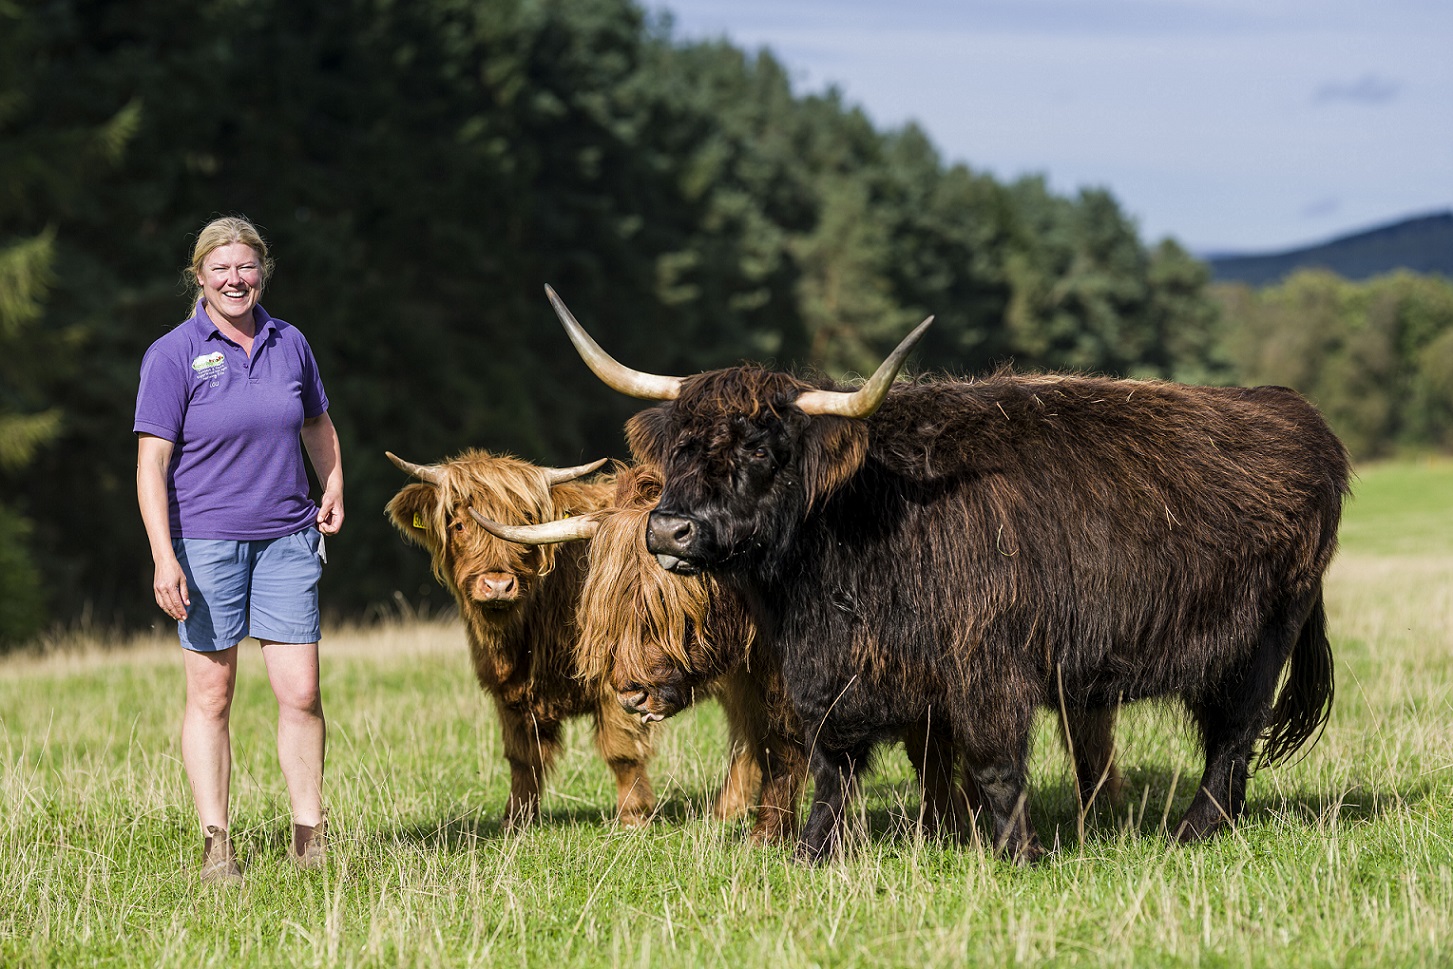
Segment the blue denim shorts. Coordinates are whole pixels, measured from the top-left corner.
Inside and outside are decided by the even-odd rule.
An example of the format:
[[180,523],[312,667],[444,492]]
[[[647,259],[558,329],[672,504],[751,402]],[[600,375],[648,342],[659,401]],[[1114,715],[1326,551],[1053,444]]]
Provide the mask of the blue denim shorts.
[[229,649],[249,635],[261,640],[292,644],[319,642],[321,630],[318,591],[323,563],[322,536],[314,526],[294,534],[267,540],[245,541],[175,538],[172,543],[187,579],[191,604],[186,619],[178,623],[181,646],[201,653]]

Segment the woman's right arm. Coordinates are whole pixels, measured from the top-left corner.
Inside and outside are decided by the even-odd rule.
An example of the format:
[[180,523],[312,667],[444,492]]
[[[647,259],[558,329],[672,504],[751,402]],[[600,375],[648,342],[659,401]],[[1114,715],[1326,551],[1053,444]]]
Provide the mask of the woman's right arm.
[[140,510],[155,567],[153,588],[157,604],[168,615],[179,621],[184,619],[190,602],[186,578],[173,549],[170,531],[167,474],[173,451],[173,443],[157,436],[143,433],[138,436],[137,491]]

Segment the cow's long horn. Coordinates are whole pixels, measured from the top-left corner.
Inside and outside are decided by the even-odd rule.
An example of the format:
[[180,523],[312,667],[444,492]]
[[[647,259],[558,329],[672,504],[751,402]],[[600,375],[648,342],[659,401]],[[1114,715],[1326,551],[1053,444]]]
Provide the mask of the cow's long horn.
[[545,285],[546,294],[553,308],[578,352],[593,372],[610,387],[629,396],[647,400],[674,400],[679,396],[682,379],[636,371],[624,366],[605,353],[576,320],[551,286]]
[[606,463],[607,459],[603,458],[594,462],[570,468],[546,468],[547,480],[551,486],[571,481],[597,470]]
[[520,544],[541,545],[588,539],[594,536],[599,524],[595,519],[584,516],[575,516],[535,525],[507,525],[485,518],[471,507],[468,512],[485,530],[501,539]]
[[864,386],[853,392],[816,390],[806,391],[798,397],[795,403],[805,413],[815,415],[833,415],[856,418],[865,418],[872,415],[881,404],[910,351],[935,318],[931,315],[914,329],[883,362]]
[[403,460],[391,452],[386,451],[386,456],[399,468],[407,473],[436,486],[441,486],[443,482],[443,474],[438,465],[419,465]]

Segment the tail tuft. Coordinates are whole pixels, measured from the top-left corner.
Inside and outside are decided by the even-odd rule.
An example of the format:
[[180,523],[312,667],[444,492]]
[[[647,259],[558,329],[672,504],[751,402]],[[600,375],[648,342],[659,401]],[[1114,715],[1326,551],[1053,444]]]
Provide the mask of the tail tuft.
[[1326,614],[1321,591],[1299,635],[1291,656],[1288,676],[1274,707],[1270,724],[1264,733],[1258,766],[1275,766],[1310,741],[1314,744],[1324,730],[1330,714],[1334,695],[1334,662],[1326,630]]

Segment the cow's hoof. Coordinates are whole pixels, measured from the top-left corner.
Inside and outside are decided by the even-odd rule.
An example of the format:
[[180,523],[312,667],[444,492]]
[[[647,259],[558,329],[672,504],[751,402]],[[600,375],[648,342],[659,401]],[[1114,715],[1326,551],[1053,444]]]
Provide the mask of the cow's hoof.
[[501,830],[510,834],[522,833],[534,824],[536,817],[533,813],[519,812],[507,812],[501,819]]
[[1199,822],[1187,816],[1176,828],[1173,838],[1174,843],[1181,845],[1189,845],[1209,838],[1218,833],[1225,824],[1224,820],[1218,818],[1210,822]]
[[1007,846],[1004,850],[1005,859],[1020,867],[1029,867],[1042,861],[1049,853],[1035,836],[1012,846]]
[[802,867],[819,867],[827,865],[835,857],[835,852],[826,846],[816,847],[800,841],[793,853],[793,862]]

